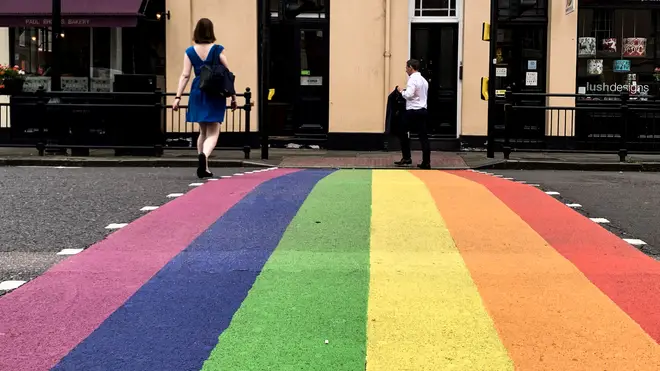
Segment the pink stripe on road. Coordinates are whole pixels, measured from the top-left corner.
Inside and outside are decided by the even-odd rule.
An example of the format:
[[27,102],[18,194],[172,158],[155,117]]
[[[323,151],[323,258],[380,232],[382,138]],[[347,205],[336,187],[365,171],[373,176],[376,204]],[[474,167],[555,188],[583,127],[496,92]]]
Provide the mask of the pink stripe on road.
[[62,358],[87,337],[108,317],[164,266],[241,199],[264,181],[298,171],[294,170],[276,170],[208,183],[169,203],[137,220],[81,253],[55,266],[41,276],[15,291],[0,298],[0,370],[49,370]]

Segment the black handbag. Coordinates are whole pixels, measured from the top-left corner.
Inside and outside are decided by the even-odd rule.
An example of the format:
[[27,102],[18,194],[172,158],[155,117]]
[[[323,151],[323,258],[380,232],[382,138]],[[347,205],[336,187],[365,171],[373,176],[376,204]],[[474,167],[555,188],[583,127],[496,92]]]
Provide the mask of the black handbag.
[[220,49],[216,44],[211,51],[212,54],[210,59],[212,60],[210,66],[206,61],[200,70],[200,75],[199,86],[200,90],[207,94],[216,96],[227,97],[233,96],[235,94],[234,83],[235,78],[233,73],[226,68],[219,60],[219,53],[216,51]]

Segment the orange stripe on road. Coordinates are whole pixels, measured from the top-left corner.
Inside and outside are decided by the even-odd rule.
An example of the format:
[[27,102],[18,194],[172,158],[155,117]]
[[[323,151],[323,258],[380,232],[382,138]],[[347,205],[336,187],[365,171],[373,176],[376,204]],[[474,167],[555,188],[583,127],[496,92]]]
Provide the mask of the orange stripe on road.
[[414,172],[427,185],[479,290],[503,342],[518,370],[660,370],[660,346],[592,283],[573,265],[556,251],[517,215],[483,186],[469,180],[443,172]]

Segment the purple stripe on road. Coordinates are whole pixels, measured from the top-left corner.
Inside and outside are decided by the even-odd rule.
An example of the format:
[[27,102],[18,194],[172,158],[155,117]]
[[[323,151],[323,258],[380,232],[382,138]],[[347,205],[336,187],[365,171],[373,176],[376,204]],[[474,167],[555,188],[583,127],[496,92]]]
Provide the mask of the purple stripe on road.
[[277,170],[208,183],[169,203],[137,220],[81,253],[57,265],[41,276],[15,291],[0,298],[0,370],[48,370],[95,330],[100,324],[164,266],[241,199],[264,181],[297,171],[295,170]]

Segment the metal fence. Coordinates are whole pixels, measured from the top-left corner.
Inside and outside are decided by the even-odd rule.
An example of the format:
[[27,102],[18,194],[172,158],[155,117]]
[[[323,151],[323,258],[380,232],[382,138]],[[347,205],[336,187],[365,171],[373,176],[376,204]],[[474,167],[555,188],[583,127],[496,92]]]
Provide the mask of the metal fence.
[[512,151],[578,152],[605,153],[617,153],[621,161],[625,161],[629,152],[642,153],[655,153],[660,151],[660,102],[651,96],[632,96],[626,91],[616,94],[570,94],[516,93],[508,90],[499,121],[504,125],[495,125],[494,129],[498,131],[496,142],[501,148],[506,160]]
[[[184,95],[179,111],[173,111],[172,104],[175,93],[156,92],[152,93],[133,93],[49,92],[40,90],[33,93],[20,93],[0,100],[0,147],[35,147],[40,155],[50,152],[61,152],[69,150],[75,155],[89,155],[90,149],[113,149],[117,155],[132,154],[161,156],[164,150],[180,150],[196,148],[196,142],[199,131],[198,125],[186,121],[188,93]],[[251,113],[253,104],[251,91],[248,87],[244,93],[237,94],[239,106],[234,112],[228,107],[216,150],[242,150],[246,159],[250,158],[251,149],[257,141],[257,133],[251,130]]]

